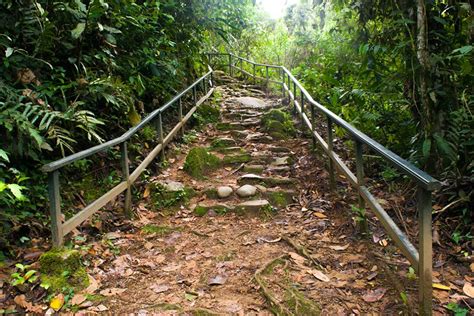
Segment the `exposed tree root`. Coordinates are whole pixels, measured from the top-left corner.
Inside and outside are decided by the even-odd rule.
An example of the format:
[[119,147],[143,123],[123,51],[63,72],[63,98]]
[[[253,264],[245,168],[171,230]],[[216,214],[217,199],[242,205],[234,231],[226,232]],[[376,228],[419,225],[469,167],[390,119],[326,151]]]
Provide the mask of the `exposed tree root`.
[[325,271],[326,273],[326,270],[318,261],[311,257],[311,256],[308,250],[293,239],[283,235],[282,240],[283,240],[290,246],[296,250],[296,252],[310,261],[317,267],[321,270]]
[[271,291],[263,279],[263,275],[271,272],[274,266],[283,262],[288,263],[289,255],[283,255],[266,263],[263,267],[256,271],[254,277],[263,295],[271,305],[273,312],[277,315],[319,315],[320,311],[320,307],[316,304],[304,296],[302,293],[292,286],[277,282],[277,285],[285,291],[285,298],[282,303]]

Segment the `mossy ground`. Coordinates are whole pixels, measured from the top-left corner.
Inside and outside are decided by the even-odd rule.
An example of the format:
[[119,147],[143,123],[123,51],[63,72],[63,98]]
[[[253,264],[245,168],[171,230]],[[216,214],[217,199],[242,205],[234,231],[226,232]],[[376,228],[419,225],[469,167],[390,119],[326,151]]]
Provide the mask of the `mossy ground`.
[[55,248],[43,254],[40,258],[40,269],[42,282],[49,285],[49,291],[54,293],[62,291],[66,289],[81,290],[88,286],[89,280],[86,271],[81,262],[81,257],[79,251],[59,248]]
[[184,189],[176,191],[167,191],[162,185],[158,184],[154,186],[152,194],[152,204],[159,208],[159,209],[168,208],[175,206],[179,206],[181,204],[186,204],[196,193],[194,189],[190,187],[184,187]]
[[181,229],[177,227],[162,226],[147,224],[141,228],[141,232],[145,234],[156,234],[159,236],[165,236],[175,231],[179,231]]
[[186,158],[184,166],[184,170],[190,175],[195,178],[201,179],[210,172],[217,169],[220,165],[221,162],[219,158],[209,152],[206,148],[202,147],[196,147],[191,149]]
[[274,109],[262,116],[261,122],[264,128],[273,138],[280,139],[286,139],[295,136],[296,132],[291,116],[287,113],[279,109]]

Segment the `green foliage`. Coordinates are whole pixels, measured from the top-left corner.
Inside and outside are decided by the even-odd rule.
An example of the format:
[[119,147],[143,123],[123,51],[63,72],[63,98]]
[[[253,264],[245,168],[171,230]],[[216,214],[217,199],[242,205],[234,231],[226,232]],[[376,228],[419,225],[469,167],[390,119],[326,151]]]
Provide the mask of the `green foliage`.
[[446,309],[452,311],[455,316],[464,316],[468,315],[469,310],[460,306],[456,303],[455,302],[451,302],[446,305]]
[[14,266],[17,268],[17,272],[11,274],[11,279],[12,277],[11,284],[14,286],[18,286],[22,285],[26,283],[33,283],[37,281],[38,277],[37,271],[32,269],[31,268],[30,270],[28,265],[23,265],[19,263],[18,263]]
[[274,109],[264,115],[261,120],[262,124],[267,132],[269,132],[272,137],[279,139],[285,139],[294,136],[296,133],[291,116],[287,113],[279,109]]

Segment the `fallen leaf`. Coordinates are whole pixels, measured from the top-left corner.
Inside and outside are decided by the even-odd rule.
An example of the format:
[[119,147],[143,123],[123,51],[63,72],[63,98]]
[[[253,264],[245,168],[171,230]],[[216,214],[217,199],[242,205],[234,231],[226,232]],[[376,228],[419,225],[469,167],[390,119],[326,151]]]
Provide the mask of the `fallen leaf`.
[[186,292],[185,295],[185,299],[189,301],[193,301],[199,296],[195,293],[189,292]]
[[328,217],[324,214],[320,212],[314,212],[313,214],[317,217],[323,219]]
[[146,187],[143,194],[143,198],[147,198],[150,194],[150,190],[149,186],[146,186]]
[[97,306],[96,306],[95,310],[100,312],[107,311],[108,309],[105,305],[101,304]]
[[88,275],[89,281],[89,285],[83,292],[87,294],[93,294],[99,287],[99,283],[90,275]]
[[366,302],[370,302],[368,303],[379,301],[385,294],[387,290],[384,288],[379,288],[374,290],[370,290],[363,296],[363,300]]
[[347,244],[343,246],[336,245],[332,246],[328,246],[330,247],[328,248],[338,251],[346,250],[349,246],[349,244]]
[[472,298],[474,298],[474,288],[472,284],[468,282],[466,282],[463,287],[463,292],[468,296]]
[[162,293],[165,292],[169,290],[169,286],[162,284],[156,284],[150,287],[154,292],[160,294],[158,293]]
[[72,305],[79,305],[86,301],[86,295],[80,294],[75,294],[71,300],[70,303]]
[[227,279],[225,277],[218,275],[213,278],[210,278],[208,284],[211,285],[221,285],[225,284],[225,283]]
[[470,267],[471,272],[474,272],[474,263],[472,263],[471,262]]
[[43,311],[41,307],[39,306],[35,306],[31,303],[27,301],[25,295],[21,294],[23,295],[19,295],[14,298],[14,302],[19,306],[27,310],[28,311],[35,313],[43,313]]
[[298,254],[293,252],[290,252],[288,253],[293,260],[297,265],[304,265],[304,263],[306,260],[304,257]]
[[62,294],[58,294],[58,295],[51,299],[50,303],[50,307],[56,311],[56,312],[60,310],[64,304],[64,295]]
[[104,296],[115,296],[120,294],[126,291],[126,289],[114,288],[111,288],[107,289],[100,291],[100,294]]
[[329,282],[330,280],[331,279],[322,272],[318,270],[310,270],[309,273],[315,277],[317,279],[323,282]]
[[379,241],[379,244],[384,247],[386,247],[388,245],[388,241],[385,239],[383,239]]
[[367,280],[370,281],[374,279],[378,274],[377,272],[374,272],[372,273],[367,276]]
[[448,286],[441,284],[437,283],[433,283],[432,287],[436,289],[448,291],[452,289]]

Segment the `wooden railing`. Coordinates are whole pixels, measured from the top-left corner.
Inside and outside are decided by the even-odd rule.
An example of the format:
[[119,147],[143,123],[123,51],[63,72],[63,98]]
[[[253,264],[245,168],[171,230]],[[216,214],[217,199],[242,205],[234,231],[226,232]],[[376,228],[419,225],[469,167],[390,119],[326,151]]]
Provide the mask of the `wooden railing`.
[[[214,90],[212,80],[212,70],[209,66],[209,71],[163,106],[153,111],[138,124],[119,137],[104,143],[71,155],[47,164],[42,167],[42,171],[48,173],[48,180],[52,238],[53,246],[62,246],[65,236],[109,202],[125,191],[125,212],[130,214],[131,206],[131,186],[158,154],[164,155],[165,148],[179,131],[183,131],[186,123],[201,104],[210,97]],[[60,191],[60,169],[78,160],[88,157],[116,146],[120,146],[122,181],[117,185],[63,223],[62,218]],[[130,174],[127,141],[147,124],[152,124],[157,130],[159,143]],[[163,127],[162,114],[169,109],[178,105],[178,116],[179,121],[165,137],[163,134]],[[183,100],[191,91],[193,106],[183,117]],[[200,84],[204,92],[204,96],[197,100],[197,88]]]
[[[280,66],[256,63],[250,60],[228,53],[208,53],[209,62],[210,66],[214,58],[223,59],[231,75],[237,70],[242,75],[252,78],[255,84],[258,80],[265,84],[276,83],[281,86],[281,90],[284,97],[288,96],[288,102],[312,136],[314,143],[319,143],[329,158],[329,173],[331,189],[335,190],[335,168],[343,175],[358,192],[360,199],[360,207],[365,209],[366,203],[379,219],[388,234],[414,267],[419,276],[419,310],[422,315],[432,315],[432,191],[440,189],[440,182],[369,137],[316,101],[311,96],[287,68]],[[371,193],[365,183],[363,151],[365,147],[374,152],[414,181],[417,187],[417,202],[419,238],[419,244],[418,251],[415,247]],[[333,150],[333,125],[341,127],[349,134],[355,144],[356,175],[354,174],[338,155]],[[316,117],[317,111],[326,118],[327,126],[327,136],[325,140],[316,130]],[[280,78],[276,81],[269,76],[269,69],[278,69]],[[265,77],[257,76],[264,71]]]

